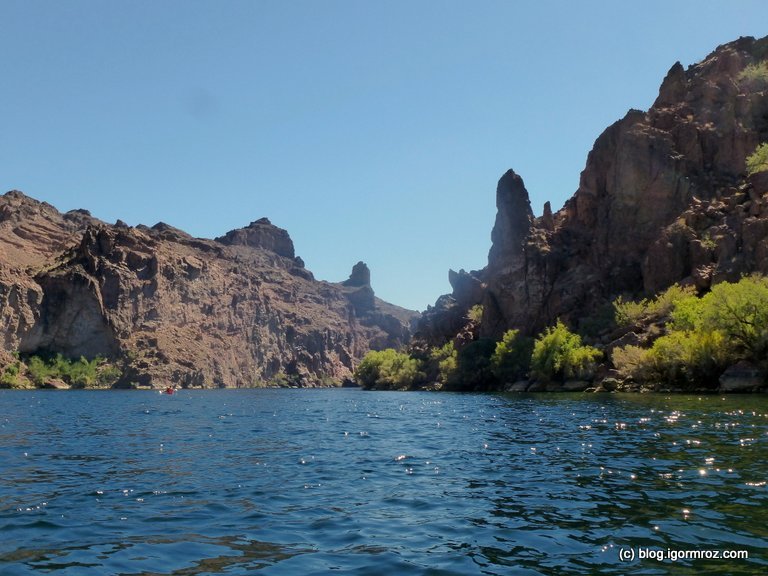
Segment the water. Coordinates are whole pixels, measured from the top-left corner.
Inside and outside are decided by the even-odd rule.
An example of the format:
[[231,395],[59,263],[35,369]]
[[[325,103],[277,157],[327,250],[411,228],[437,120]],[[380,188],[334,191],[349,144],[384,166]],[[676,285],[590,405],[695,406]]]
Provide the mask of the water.
[[[355,390],[182,391],[174,396],[134,391],[0,391],[0,575],[121,575],[370,574],[767,574],[768,399],[764,396],[696,397],[649,395],[549,395],[525,396],[366,392]],[[750,558],[730,560],[638,560],[640,550],[745,550]],[[636,552],[635,560],[621,563],[619,550]]]

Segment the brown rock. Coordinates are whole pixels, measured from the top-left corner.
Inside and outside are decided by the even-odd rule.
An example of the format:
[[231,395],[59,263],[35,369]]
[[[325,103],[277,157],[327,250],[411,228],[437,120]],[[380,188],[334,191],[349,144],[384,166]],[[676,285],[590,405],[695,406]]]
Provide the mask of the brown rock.
[[271,251],[281,256],[293,259],[295,256],[293,243],[287,231],[272,225],[268,218],[261,218],[244,228],[233,230],[229,232],[224,236],[215,239],[216,241],[226,245],[242,245]]
[[185,387],[252,386],[278,379],[296,385],[311,385],[328,380],[348,378],[359,360],[371,347],[402,346],[407,340],[414,313],[376,299],[369,285],[353,288],[317,281],[296,261],[288,234],[263,219],[214,241],[195,238],[164,223],[151,227],[109,226],[80,211],[63,215],[50,206],[13,191],[0,198],[0,317],[3,321],[2,350],[27,353],[58,352],[71,357],[104,355],[127,369],[120,386],[177,384]]

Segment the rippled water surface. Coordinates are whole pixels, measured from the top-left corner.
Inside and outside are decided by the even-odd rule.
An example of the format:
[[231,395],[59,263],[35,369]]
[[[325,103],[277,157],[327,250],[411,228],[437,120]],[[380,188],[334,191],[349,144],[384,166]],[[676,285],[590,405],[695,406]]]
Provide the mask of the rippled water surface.
[[[355,390],[231,390],[227,391],[183,391],[173,396],[134,391],[0,391],[0,573],[4,575],[54,574],[83,575],[322,574],[332,572],[370,574],[768,574],[768,400],[763,396],[699,397],[635,395],[473,395],[367,392]],[[639,554],[641,550],[745,550],[748,560],[619,560],[620,549]]]

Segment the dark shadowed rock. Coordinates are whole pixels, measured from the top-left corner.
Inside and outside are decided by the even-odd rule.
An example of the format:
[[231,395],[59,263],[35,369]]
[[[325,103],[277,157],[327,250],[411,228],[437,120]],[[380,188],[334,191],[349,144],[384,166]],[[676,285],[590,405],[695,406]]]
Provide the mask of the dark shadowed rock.
[[764,387],[766,382],[765,376],[765,372],[757,367],[747,362],[743,361],[728,368],[720,377],[719,381],[720,385],[719,392],[749,392],[756,391]]
[[[768,182],[760,174],[746,178],[744,161],[760,142],[768,141],[768,94],[764,87],[742,81],[741,73],[747,66],[763,60],[768,52],[768,39],[743,38],[719,47],[703,61],[685,70],[678,62],[670,70],[650,111],[631,110],[597,137],[574,195],[554,215],[545,205],[544,216],[534,220],[522,178],[510,170],[500,179],[496,194],[497,212],[487,266],[482,275],[486,285],[481,336],[498,337],[507,329],[516,328],[533,335],[559,318],[574,325],[618,296],[633,297],[648,296],[678,282],[705,289],[721,280],[737,280],[744,273],[768,271]],[[436,309],[425,313],[429,326],[455,323],[454,309],[446,309],[444,322]]]
[[352,271],[348,279],[342,283],[345,285],[353,287],[370,286],[371,282],[371,277],[369,268],[364,262],[360,261],[353,266]]

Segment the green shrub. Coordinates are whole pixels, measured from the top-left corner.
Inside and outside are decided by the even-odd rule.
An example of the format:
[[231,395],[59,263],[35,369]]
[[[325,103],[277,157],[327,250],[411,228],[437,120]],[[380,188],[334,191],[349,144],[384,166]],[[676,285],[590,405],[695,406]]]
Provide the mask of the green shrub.
[[27,367],[32,381],[36,386],[41,387],[48,383],[48,381],[55,377],[54,375],[54,371],[50,365],[39,356],[31,356],[27,361]]
[[16,388],[21,386],[21,362],[17,360],[16,361],[6,366],[0,374],[0,387]]
[[89,360],[82,356],[75,360],[67,358],[60,354],[54,356],[36,355],[28,357],[26,362],[30,378],[36,387],[43,387],[52,380],[60,380],[76,388],[81,388],[112,385],[118,380],[122,373],[120,369],[113,365],[107,364],[103,358],[99,357]]
[[623,327],[634,325],[643,321],[656,320],[662,319],[673,311],[678,303],[687,300],[696,300],[695,288],[691,286],[681,287],[675,283],[652,299],[644,299],[637,301],[626,301],[620,296],[614,300],[613,304],[616,324]]
[[518,330],[509,330],[503,335],[502,340],[496,343],[495,350],[491,357],[491,371],[500,382],[511,382],[525,377],[530,369],[534,340],[520,335]]
[[615,321],[617,325],[622,327],[634,325],[641,321],[647,314],[648,304],[648,300],[644,299],[637,301],[625,301],[621,295],[613,301],[615,316]]
[[751,90],[763,90],[768,88],[768,62],[763,61],[748,65],[739,73],[737,78],[740,85],[745,88]]
[[99,369],[96,376],[97,384],[101,387],[111,387],[115,385],[122,376],[122,370],[115,365],[103,364]]
[[421,363],[407,354],[399,352],[393,349],[387,349],[380,351],[370,351],[363,359],[355,371],[354,378],[361,387],[375,389],[405,389],[412,388],[423,381],[424,375],[421,369]]
[[623,347],[618,347],[613,350],[611,358],[615,368],[623,378],[629,378],[641,382],[653,379],[655,375],[652,368],[652,364],[650,360],[650,351],[641,347],[632,345],[627,345]]
[[653,380],[671,383],[684,387],[702,387],[716,388],[720,374],[735,359],[731,348],[723,333],[717,331],[674,331],[655,341],[647,356],[648,365],[644,368],[649,371]]
[[571,333],[559,319],[556,325],[545,330],[535,341],[531,361],[532,374],[542,380],[558,380],[570,378],[589,378],[594,369],[595,363],[601,356],[601,352],[594,347],[582,345],[581,337],[577,334]]
[[747,157],[746,164],[747,174],[750,175],[760,172],[768,171],[768,143],[763,143],[757,147],[753,154]]
[[656,340],[650,349],[644,350],[631,346],[615,349],[612,357],[615,368],[624,376],[640,380],[664,382],[684,387],[716,387],[718,377],[727,366],[739,360],[748,360],[755,363],[764,363],[768,355],[768,279],[756,276],[742,278],[738,283],[723,282],[714,286],[710,292],[701,298],[690,295],[674,299],[674,308],[670,314],[671,322],[667,325],[668,333]]
[[80,388],[91,387],[97,383],[97,373],[98,365],[101,360],[100,358],[96,358],[90,361],[81,356],[78,360],[70,361],[58,355],[56,364],[63,379],[68,382],[71,386]]
[[482,304],[476,304],[469,309],[467,313],[467,319],[471,321],[476,324],[478,324],[481,322],[484,310]]

